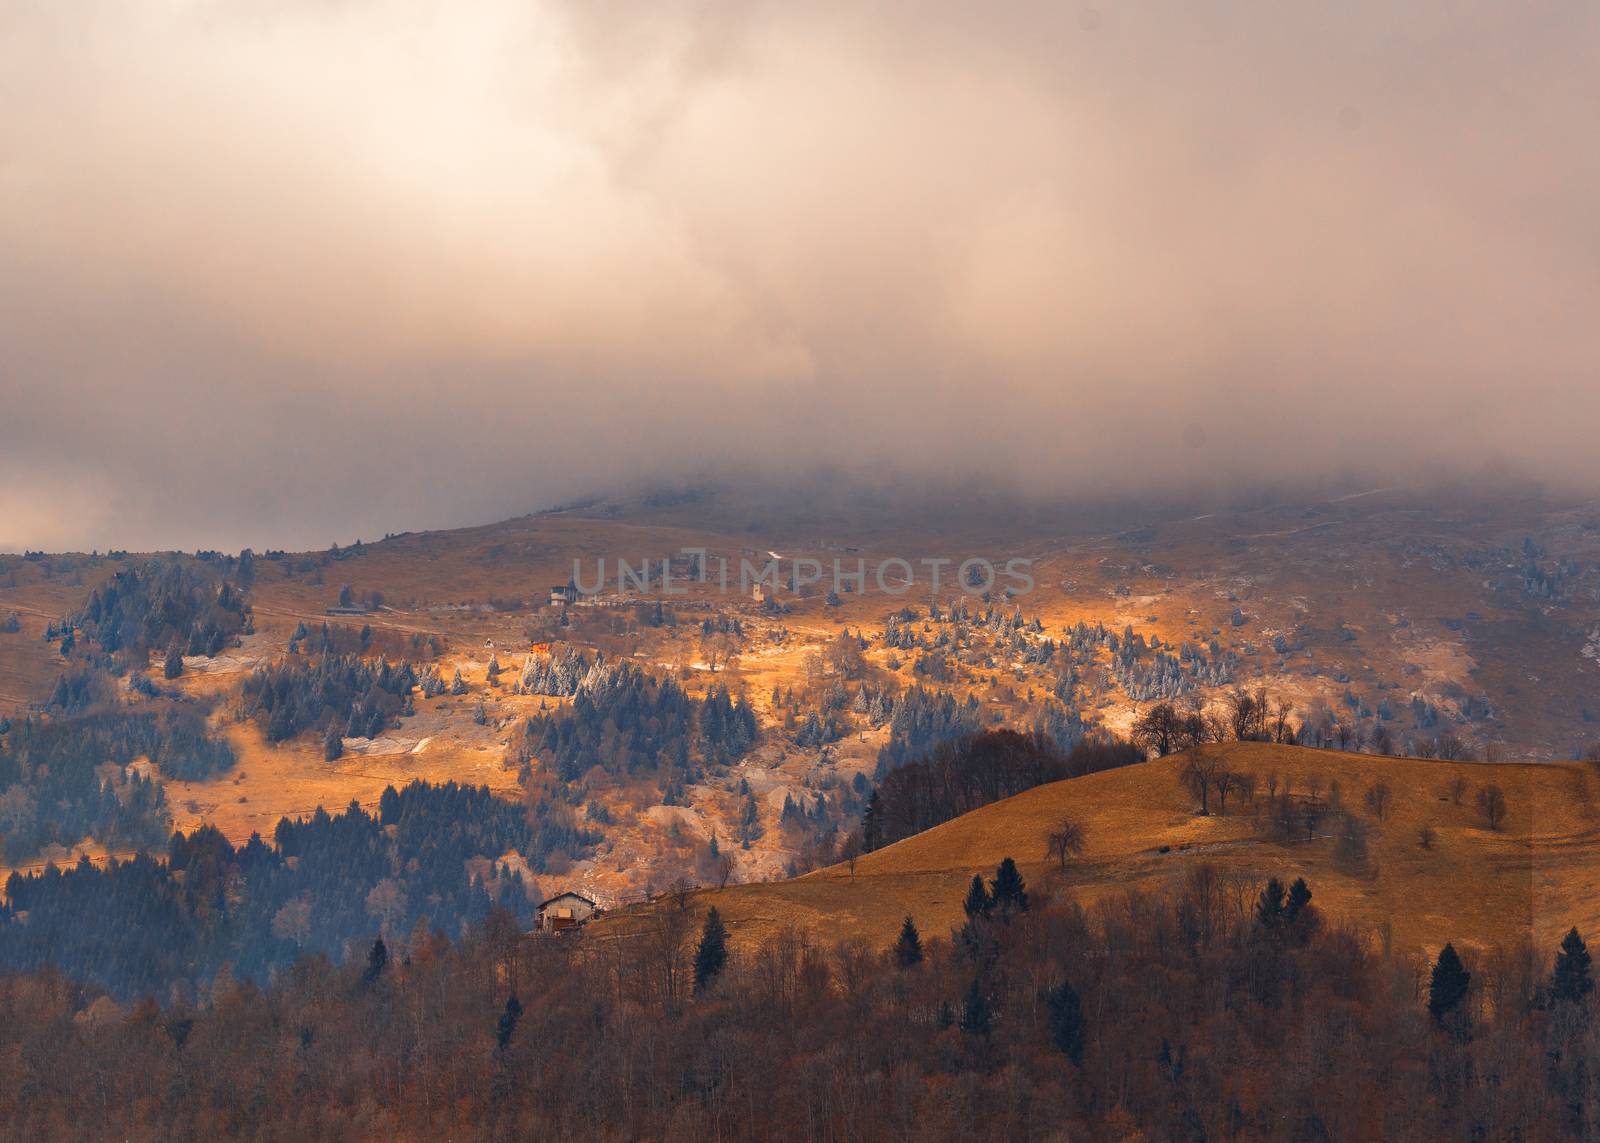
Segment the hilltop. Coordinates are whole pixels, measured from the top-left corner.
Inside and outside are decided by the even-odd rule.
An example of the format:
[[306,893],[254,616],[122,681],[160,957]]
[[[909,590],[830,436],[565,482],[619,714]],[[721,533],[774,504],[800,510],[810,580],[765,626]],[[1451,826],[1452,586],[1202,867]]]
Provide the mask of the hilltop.
[[[1320,909],[1336,923],[1349,922],[1370,943],[1387,939],[1398,950],[1435,949],[1449,940],[1461,947],[1512,948],[1525,938],[1551,948],[1570,926],[1600,932],[1600,807],[1595,800],[1600,776],[1590,764],[1494,764],[1377,757],[1259,743],[1231,743],[1202,749],[1207,757],[1256,782],[1254,802],[1203,816],[1182,778],[1185,755],[1039,786],[859,858],[788,881],[700,891],[694,904],[719,909],[737,941],[749,947],[792,925],[824,945],[854,939],[885,948],[909,914],[925,934],[944,935],[963,921],[962,902],[974,872],[991,876],[1003,857],[1014,857],[1034,893],[1090,906],[1128,891],[1174,887],[1202,863],[1215,867],[1235,905],[1247,909],[1268,877],[1307,879]],[[1313,831],[1313,840],[1279,838],[1271,825],[1269,786],[1336,806],[1342,801],[1365,835],[1364,857],[1341,845],[1334,808]],[[1063,868],[1047,856],[1048,834],[1067,816],[1083,826],[1085,848]],[[1492,785],[1505,794],[1505,819],[1491,830],[1478,804],[1478,793]],[[605,923],[622,932],[673,903],[667,900],[620,914]],[[1381,819],[1367,794],[1381,783],[1388,790]]]

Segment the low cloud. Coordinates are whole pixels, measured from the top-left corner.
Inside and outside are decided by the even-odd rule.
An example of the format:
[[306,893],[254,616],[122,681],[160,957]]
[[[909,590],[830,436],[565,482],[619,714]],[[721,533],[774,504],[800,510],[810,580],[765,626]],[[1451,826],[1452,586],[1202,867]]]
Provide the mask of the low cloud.
[[0,546],[298,546],[507,515],[611,485],[729,466],[789,473],[826,465],[993,478],[1046,494],[1192,494],[1287,481],[1400,479],[1494,465],[1579,489],[1599,485],[1600,359],[1600,153],[1590,141],[1600,94],[1600,19],[1591,5],[1173,3],[914,7],[768,3],[647,5],[371,0],[262,6],[221,0],[127,4],[0,3]]

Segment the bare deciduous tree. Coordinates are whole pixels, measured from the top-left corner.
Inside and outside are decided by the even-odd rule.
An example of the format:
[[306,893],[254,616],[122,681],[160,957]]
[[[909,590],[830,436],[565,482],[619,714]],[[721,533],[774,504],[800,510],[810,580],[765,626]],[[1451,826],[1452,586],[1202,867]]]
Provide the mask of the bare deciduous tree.
[[1083,826],[1073,819],[1063,817],[1048,835],[1046,858],[1058,860],[1061,869],[1065,870],[1069,858],[1076,856],[1082,852],[1085,843]]
[[1209,816],[1212,793],[1218,794],[1220,806],[1225,812],[1226,792],[1221,788],[1231,783],[1231,773],[1227,770],[1220,753],[1206,750],[1196,750],[1189,755],[1180,773],[1182,781],[1201,804],[1199,813]]
[[1293,710],[1292,705],[1285,701],[1278,704],[1273,717],[1272,730],[1271,736],[1273,741],[1280,744],[1292,745],[1298,742],[1299,730],[1288,722]]
[[1477,804],[1490,830],[1498,831],[1507,812],[1507,802],[1503,792],[1497,785],[1491,784],[1478,791]]
[[1176,749],[1180,731],[1180,717],[1171,703],[1161,702],[1152,707],[1137,719],[1131,729],[1131,738],[1135,744],[1164,758]]
[[1457,736],[1451,733],[1447,733],[1439,736],[1437,743],[1437,754],[1440,759],[1447,761],[1463,760],[1467,755],[1467,748],[1464,742]]
[[1253,775],[1224,769],[1216,776],[1215,785],[1219,803],[1219,812],[1226,815],[1228,797],[1233,796],[1240,802],[1246,802],[1253,798],[1255,789],[1255,780]]
[[841,860],[846,864],[852,881],[855,875],[857,863],[863,852],[862,838],[859,831],[852,831],[846,838],[841,846],[840,853]]
[[1386,819],[1388,808],[1391,798],[1391,788],[1381,780],[1368,787],[1365,797],[1366,805],[1380,821]]
[[1229,729],[1233,737],[1241,741],[1258,740],[1270,737],[1269,730],[1270,707],[1265,689],[1259,689],[1253,693],[1239,686],[1227,696],[1227,714]]

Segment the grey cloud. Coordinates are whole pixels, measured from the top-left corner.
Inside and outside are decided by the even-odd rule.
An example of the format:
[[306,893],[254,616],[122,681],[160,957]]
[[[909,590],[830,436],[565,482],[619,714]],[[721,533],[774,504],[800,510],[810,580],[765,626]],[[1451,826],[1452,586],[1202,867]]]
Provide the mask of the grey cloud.
[[608,484],[728,465],[782,472],[834,464],[987,475],[1039,492],[1173,494],[1322,478],[1402,479],[1493,464],[1575,488],[1600,483],[1591,442],[1600,423],[1600,276],[1599,17],[1590,5],[1152,3],[1117,5],[474,4],[387,0],[270,6],[207,2],[125,5],[10,0],[0,18],[0,546],[305,545],[511,514]]

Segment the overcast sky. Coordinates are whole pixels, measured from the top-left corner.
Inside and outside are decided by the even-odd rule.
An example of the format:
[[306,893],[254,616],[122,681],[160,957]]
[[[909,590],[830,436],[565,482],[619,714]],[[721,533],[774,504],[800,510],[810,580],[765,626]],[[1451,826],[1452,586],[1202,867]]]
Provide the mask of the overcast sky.
[[1585,490],[1600,481],[1600,5],[1423,0],[1086,4],[565,3],[419,0],[0,0],[0,547],[305,546],[514,515],[600,486],[727,461],[787,470],[868,458],[916,472],[989,472],[1050,492],[1177,491],[1307,477],[1397,478],[1488,461]]

